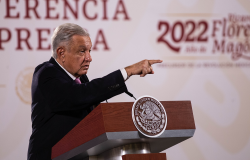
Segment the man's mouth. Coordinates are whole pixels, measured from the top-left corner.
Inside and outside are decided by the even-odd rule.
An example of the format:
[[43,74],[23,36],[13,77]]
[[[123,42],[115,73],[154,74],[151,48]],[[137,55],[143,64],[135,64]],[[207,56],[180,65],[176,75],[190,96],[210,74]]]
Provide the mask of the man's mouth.
[[81,68],[86,69],[90,68],[89,67],[89,65],[85,65]]

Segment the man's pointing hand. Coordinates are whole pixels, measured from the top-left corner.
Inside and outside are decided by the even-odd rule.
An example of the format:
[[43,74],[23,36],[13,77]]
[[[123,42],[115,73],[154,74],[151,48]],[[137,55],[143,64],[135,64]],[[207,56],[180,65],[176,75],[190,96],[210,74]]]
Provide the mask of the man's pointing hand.
[[160,63],[163,61],[161,60],[145,60],[141,61],[130,66],[126,67],[125,68],[126,71],[128,76],[129,77],[133,75],[140,75],[140,77],[143,77],[148,74],[154,74],[154,73],[153,69],[151,65],[155,64],[156,63]]

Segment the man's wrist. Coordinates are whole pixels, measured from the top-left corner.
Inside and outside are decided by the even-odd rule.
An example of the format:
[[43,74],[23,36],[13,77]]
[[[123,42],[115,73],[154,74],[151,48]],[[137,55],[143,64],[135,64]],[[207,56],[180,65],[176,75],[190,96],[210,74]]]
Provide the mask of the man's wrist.
[[128,75],[126,70],[125,69],[125,68],[121,69],[120,70],[124,79],[125,82],[128,78]]
[[128,78],[131,76],[132,76],[131,67],[132,66],[128,66],[124,68],[126,71]]

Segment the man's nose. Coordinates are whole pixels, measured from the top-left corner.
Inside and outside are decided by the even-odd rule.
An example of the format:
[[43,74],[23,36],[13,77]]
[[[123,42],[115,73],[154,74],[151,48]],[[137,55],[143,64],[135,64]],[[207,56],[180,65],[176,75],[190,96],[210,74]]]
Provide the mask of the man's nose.
[[92,58],[89,51],[88,53],[87,51],[86,55],[85,60],[89,62],[93,61],[92,60]]

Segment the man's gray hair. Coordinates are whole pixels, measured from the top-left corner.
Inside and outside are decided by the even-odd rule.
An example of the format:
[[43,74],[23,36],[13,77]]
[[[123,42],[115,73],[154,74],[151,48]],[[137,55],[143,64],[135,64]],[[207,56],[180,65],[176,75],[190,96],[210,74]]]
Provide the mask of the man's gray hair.
[[[71,40],[74,35],[87,36],[89,36],[89,33],[84,29],[78,25],[71,23],[66,23],[59,26],[55,29],[51,38],[52,48],[52,57],[57,58],[57,51],[56,51],[60,44],[61,45],[63,43],[67,43],[64,45],[69,45]],[[67,49],[69,49],[69,46],[67,46]]]

